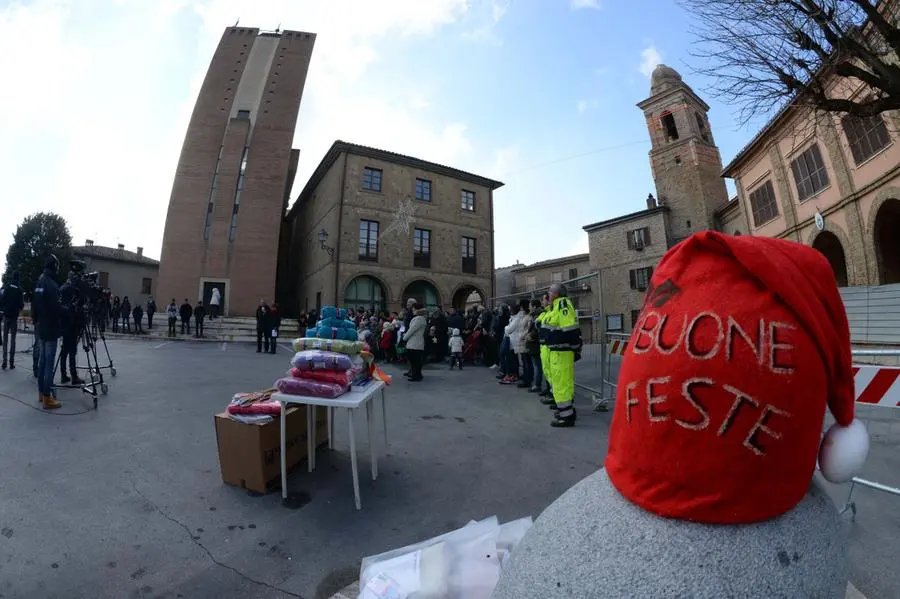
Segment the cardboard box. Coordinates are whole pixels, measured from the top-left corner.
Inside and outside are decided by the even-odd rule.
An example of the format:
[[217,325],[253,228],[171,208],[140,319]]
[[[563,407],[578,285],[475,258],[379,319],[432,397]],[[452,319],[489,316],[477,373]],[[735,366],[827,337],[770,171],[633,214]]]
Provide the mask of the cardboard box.
[[[222,479],[226,484],[261,493],[266,493],[280,486],[280,455],[279,418],[260,424],[246,424],[231,419],[226,412],[214,417]],[[307,457],[307,406],[287,408],[286,413],[286,464],[288,472]],[[317,407],[315,412],[316,418],[316,445],[321,446],[328,442],[327,407]]]

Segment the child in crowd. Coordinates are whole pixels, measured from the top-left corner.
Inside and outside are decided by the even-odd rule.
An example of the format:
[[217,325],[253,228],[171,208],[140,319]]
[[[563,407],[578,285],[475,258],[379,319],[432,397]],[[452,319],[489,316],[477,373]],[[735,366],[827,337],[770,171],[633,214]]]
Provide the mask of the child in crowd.
[[462,370],[463,366],[462,354],[464,345],[459,329],[455,328],[452,330],[448,345],[451,354],[450,365],[451,371],[454,367],[454,365],[458,366],[459,370]]
[[384,360],[389,363],[395,361],[396,352],[394,350],[394,327],[392,323],[388,321],[385,321],[382,326],[381,336],[379,342],[379,346]]

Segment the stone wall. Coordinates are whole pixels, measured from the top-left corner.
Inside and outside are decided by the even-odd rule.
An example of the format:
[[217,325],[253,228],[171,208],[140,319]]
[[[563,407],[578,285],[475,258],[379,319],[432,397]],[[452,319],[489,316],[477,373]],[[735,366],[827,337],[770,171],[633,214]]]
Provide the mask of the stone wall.
[[[640,309],[644,295],[644,290],[631,288],[629,272],[634,269],[649,267],[654,267],[667,250],[665,212],[659,211],[645,215],[640,215],[589,231],[590,266],[593,271],[600,271],[602,283],[602,311],[604,316],[612,314],[622,314],[623,330],[630,331],[633,324],[632,312]],[[650,243],[641,250],[628,249],[627,232],[647,226],[650,233]]]

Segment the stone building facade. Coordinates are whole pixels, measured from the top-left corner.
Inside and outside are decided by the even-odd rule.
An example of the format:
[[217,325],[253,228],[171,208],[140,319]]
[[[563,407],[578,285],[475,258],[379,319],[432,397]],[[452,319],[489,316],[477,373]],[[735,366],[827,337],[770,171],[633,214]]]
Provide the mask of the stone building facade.
[[[600,272],[601,287],[599,291],[606,331],[627,332],[634,326],[654,267],[668,249],[697,231],[718,228],[719,217],[728,207],[727,189],[721,176],[722,162],[707,115],[709,107],[682,79],[674,69],[660,64],[651,75],[651,96],[637,105],[643,111],[652,143],[649,158],[657,195],[648,196],[645,210],[585,226],[589,241],[590,269]],[[740,218],[727,213],[732,222],[739,222]]]
[[864,119],[847,115],[813,114],[804,110],[783,110],[758,133],[724,170],[724,175],[734,179],[737,191],[736,208],[745,215],[744,231],[749,234],[783,238],[809,245],[818,250],[829,260],[840,287],[900,283],[900,115],[893,112]]
[[322,160],[285,219],[282,229],[279,283],[279,298],[283,305],[308,310],[331,304],[398,311],[411,296],[428,306],[459,307],[494,296],[493,261],[493,193],[502,183],[427,161],[337,140]]
[[133,305],[137,302],[143,302],[152,295],[160,306],[168,302],[169,297],[163,302],[157,294],[157,284],[159,268],[159,262],[144,255],[141,247],[136,248],[136,252],[129,251],[121,244],[116,248],[95,245],[93,240],[87,239],[84,246],[72,246],[72,253],[75,258],[82,260],[86,263],[86,272],[99,272],[99,286],[111,289],[112,295],[121,297],[128,296]]
[[160,296],[209,300],[214,286],[220,289],[224,314],[253,315],[260,297],[272,298],[275,292],[280,229],[296,170],[299,151],[290,149],[316,34],[293,31],[263,32],[256,28],[230,27],[224,31],[201,88],[185,137],[172,188],[162,247],[159,281]]
[[[514,295],[515,283],[514,271],[519,268],[527,266],[517,261],[516,264],[504,267],[494,268],[495,297],[492,299],[499,300],[505,300]],[[491,302],[492,304],[497,302]]]
[[593,273],[590,264],[590,255],[586,253],[542,261],[516,268],[512,272],[514,278],[512,296],[503,300],[508,303],[525,298],[539,298],[553,283],[561,283],[566,286],[566,290],[577,312],[582,330],[582,335],[585,342],[592,342],[592,319],[599,314],[596,290],[597,278]]

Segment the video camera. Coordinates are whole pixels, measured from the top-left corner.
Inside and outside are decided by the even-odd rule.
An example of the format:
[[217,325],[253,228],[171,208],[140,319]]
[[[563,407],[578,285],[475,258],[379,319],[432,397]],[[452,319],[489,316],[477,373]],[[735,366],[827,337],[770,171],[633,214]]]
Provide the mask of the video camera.
[[72,259],[70,263],[71,282],[77,291],[78,301],[86,311],[91,311],[92,308],[98,306],[103,298],[103,291],[99,283],[99,272],[95,271],[86,273],[86,264],[83,260]]

